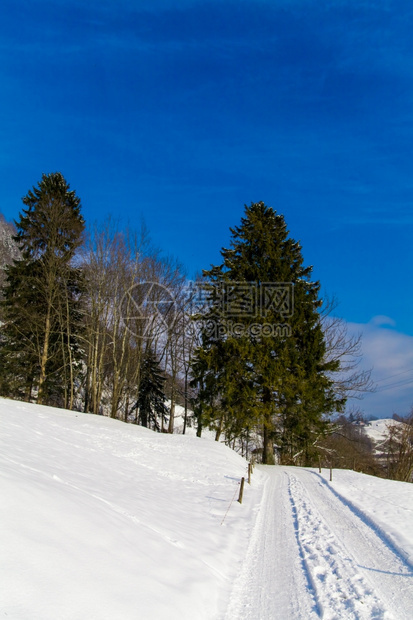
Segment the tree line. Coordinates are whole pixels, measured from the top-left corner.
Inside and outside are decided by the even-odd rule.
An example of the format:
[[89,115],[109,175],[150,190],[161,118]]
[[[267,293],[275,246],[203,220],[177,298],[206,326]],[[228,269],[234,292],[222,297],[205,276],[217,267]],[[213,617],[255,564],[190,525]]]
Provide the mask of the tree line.
[[312,268],[304,265],[301,244],[291,238],[283,216],[261,202],[247,206],[240,225],[231,230],[231,248],[222,250],[222,263],[207,270],[191,287],[180,264],[153,249],[144,226],[137,232],[121,230],[113,220],[86,228],[80,200],[60,173],[46,174],[26,195],[14,232],[3,220],[3,272],[1,281],[0,392],[3,396],[97,414],[102,414],[165,432],[174,432],[175,406],[179,401],[185,408],[184,432],[191,409],[200,436],[204,427],[215,431],[217,440],[221,439],[246,453],[254,450],[264,463],[274,463],[276,454],[282,463],[312,464],[319,454],[321,442],[331,431],[331,415],[343,411],[349,395],[359,394],[369,387],[369,374],[357,369],[361,339],[348,337],[344,322],[333,317],[333,306],[320,298],[320,283],[312,279]]
[[320,442],[319,466],[348,469],[384,478],[406,482],[413,482],[413,410],[407,416],[403,417],[394,414],[393,419],[386,422],[383,434],[377,439],[373,441],[366,431],[369,423],[360,412],[350,414],[346,416],[342,415],[335,419],[331,433]]

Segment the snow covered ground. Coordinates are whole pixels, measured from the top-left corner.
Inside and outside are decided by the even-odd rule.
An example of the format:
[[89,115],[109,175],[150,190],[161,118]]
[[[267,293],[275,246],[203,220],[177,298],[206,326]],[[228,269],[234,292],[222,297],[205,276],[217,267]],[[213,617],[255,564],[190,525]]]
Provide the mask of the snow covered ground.
[[369,422],[366,426],[363,427],[363,430],[368,437],[376,443],[380,443],[384,441],[388,434],[389,426],[397,426],[401,427],[403,424],[390,418],[386,418]]
[[18,620],[113,620],[210,619],[225,608],[233,580],[239,570],[261,495],[263,474],[254,475],[254,485],[245,489],[244,504],[237,503],[240,478],[246,474],[246,461],[226,447],[213,441],[180,435],[161,435],[143,428],[98,416],[82,414],[0,399],[0,616]]
[[413,486],[406,483],[397,483],[347,471],[334,471],[333,482],[329,483],[329,472],[291,467],[266,467],[267,480],[262,504],[250,542],[244,567],[235,584],[225,620],[238,620],[275,619],[286,620],[322,618],[328,620],[359,619],[407,620],[413,617],[413,537],[412,524],[413,502]]
[[246,474],[246,461],[219,443],[190,436],[156,434],[145,429],[105,418],[0,399],[0,616],[18,620],[146,620],[179,619],[253,620],[370,619],[401,620],[413,617],[413,485],[379,479],[347,471],[334,471],[333,482],[328,481],[328,472],[288,467],[256,467],[251,486],[246,485],[243,504],[236,503],[240,478]]

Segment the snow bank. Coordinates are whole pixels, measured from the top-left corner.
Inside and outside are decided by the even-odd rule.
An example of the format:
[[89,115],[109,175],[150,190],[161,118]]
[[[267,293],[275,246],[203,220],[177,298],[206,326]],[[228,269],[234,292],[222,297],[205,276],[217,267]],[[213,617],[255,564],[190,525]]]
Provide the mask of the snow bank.
[[220,443],[188,436],[156,434],[143,428],[102,417],[0,399],[0,524],[0,580],[0,615],[19,620],[82,620],[89,618],[101,620],[210,619],[224,612],[232,585],[245,553],[245,541],[249,537],[259,505],[265,476],[256,471],[251,488],[247,484],[243,505],[236,503],[240,478],[246,474],[246,461]]

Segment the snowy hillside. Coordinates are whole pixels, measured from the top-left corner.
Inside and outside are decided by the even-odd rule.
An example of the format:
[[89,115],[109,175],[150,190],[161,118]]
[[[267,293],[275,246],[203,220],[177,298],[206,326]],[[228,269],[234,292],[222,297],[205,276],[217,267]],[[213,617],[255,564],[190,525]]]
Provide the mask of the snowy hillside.
[[15,620],[83,620],[87,618],[102,620],[201,618],[210,619],[225,606],[232,582],[238,572],[261,492],[263,474],[255,473],[253,487],[246,488],[243,506],[236,502],[240,478],[245,475],[246,461],[221,444],[193,437],[157,434],[146,429],[105,418],[0,399],[0,498],[0,550],[0,617],[7,616]]
[[348,471],[336,471],[330,484],[327,471],[288,467],[256,467],[252,487],[246,485],[243,505],[236,502],[240,478],[246,474],[246,461],[219,443],[190,436],[157,434],[145,429],[105,418],[0,399],[0,616],[18,620],[182,620],[265,620],[358,619],[409,620],[413,609],[413,485],[380,479]]
[[393,425],[398,426],[403,426],[403,424],[390,418],[371,421],[367,425],[362,428],[367,435],[367,436],[376,443],[380,443],[385,440],[385,439],[388,434],[388,427]]

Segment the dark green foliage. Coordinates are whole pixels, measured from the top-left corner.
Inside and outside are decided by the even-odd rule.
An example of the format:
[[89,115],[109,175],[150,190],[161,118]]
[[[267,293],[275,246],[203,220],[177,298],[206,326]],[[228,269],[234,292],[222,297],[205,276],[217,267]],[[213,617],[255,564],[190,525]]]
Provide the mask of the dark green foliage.
[[214,428],[220,428],[231,437],[254,428],[261,428],[263,437],[263,462],[273,463],[273,444],[277,444],[282,462],[306,463],[312,460],[316,439],[326,431],[328,414],[344,407],[344,401],[336,397],[331,373],[339,370],[338,362],[326,362],[326,347],[319,314],[319,282],[311,282],[312,267],[304,267],[300,244],[289,237],[284,218],[260,202],[247,207],[240,226],[232,229],[231,249],[222,249],[223,263],[203,273],[211,284],[211,306],[204,314],[205,325],[202,347],[198,350],[194,367],[195,381],[201,386],[198,409],[202,414],[203,422]]
[[253,413],[250,408],[254,406],[256,394],[253,371],[248,361],[248,357],[242,350],[242,344],[234,339],[229,339],[225,341],[218,339],[212,344],[204,335],[203,346],[198,349],[193,364],[194,385],[198,385],[198,397],[195,403],[195,413],[202,424],[208,426],[216,431],[216,440],[225,429],[225,435],[228,442],[240,436],[245,431],[249,429],[253,419]]
[[80,211],[80,200],[76,195],[74,191],[70,191],[70,187],[60,172],[43,175],[38,187],[33,187],[21,201],[28,208],[22,210],[24,215],[20,215],[20,220],[16,223],[18,231],[16,237],[22,251],[27,258],[34,259],[42,258],[45,264],[53,255],[56,262],[66,265],[73,257],[76,250],[80,245],[84,228],[84,221]]
[[149,350],[145,356],[142,366],[139,386],[138,399],[131,411],[137,410],[138,413],[137,420],[142,426],[156,430],[161,432],[161,427],[158,421],[165,422],[168,411],[165,404],[166,398],[164,390],[165,379],[161,372],[159,363]]
[[5,323],[2,333],[0,352],[2,394],[28,398],[37,391],[37,402],[72,407],[75,377],[80,362],[79,337],[81,330],[81,312],[79,299],[82,288],[80,272],[73,264],[75,253],[81,242],[84,224],[80,211],[80,201],[59,172],[43,176],[38,186],[33,188],[23,199],[25,207],[17,224],[16,240],[22,257],[6,268],[7,282],[4,292],[3,310]]
[[32,389],[34,377],[38,371],[38,359],[36,353],[36,335],[32,327],[34,318],[39,310],[36,298],[36,287],[31,284],[38,276],[36,266],[23,258],[12,266],[5,267],[7,285],[5,289],[5,300],[2,305],[3,314],[6,320],[2,330],[0,346],[0,388],[3,395],[29,399]]

